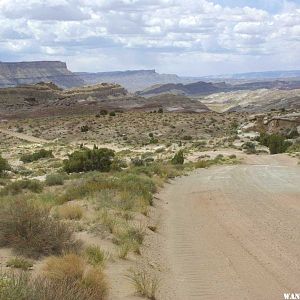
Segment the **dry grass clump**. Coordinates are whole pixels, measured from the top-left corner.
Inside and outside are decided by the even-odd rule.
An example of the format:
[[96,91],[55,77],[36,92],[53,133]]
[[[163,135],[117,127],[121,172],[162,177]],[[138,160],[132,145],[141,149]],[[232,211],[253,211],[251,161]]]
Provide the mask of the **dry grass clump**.
[[156,296],[159,286],[159,280],[155,274],[150,272],[145,269],[147,268],[137,267],[138,268],[129,270],[129,274],[127,276],[130,280],[134,286],[137,293],[149,299],[153,300],[157,299]]
[[37,180],[33,180],[25,179],[24,180],[20,180],[12,182],[11,182],[4,187],[1,191],[0,195],[4,196],[7,195],[16,195],[22,193],[23,190],[27,190],[33,193],[41,193],[43,189],[43,186],[41,182]]
[[94,266],[99,266],[103,267],[106,261],[109,257],[109,254],[97,246],[90,246],[85,250],[85,254],[87,258],[88,263],[89,263]]
[[70,204],[68,205],[64,205],[59,207],[57,211],[60,218],[72,220],[80,220],[83,216],[83,210],[81,206],[77,205]]
[[12,247],[17,253],[30,257],[36,258],[45,255],[61,254],[64,251],[74,250],[78,249],[79,243],[73,239],[73,232],[66,224],[52,218],[49,213],[49,208],[42,207],[32,203],[31,201],[19,198],[14,199],[10,199],[6,202],[1,204],[0,209],[0,245]]
[[33,296],[32,291],[29,285],[30,285],[30,281],[29,274],[23,273],[23,272],[18,274],[13,272],[5,272],[1,270],[0,273],[0,299],[3,300],[36,300],[38,299],[31,297]]
[[7,260],[6,266],[8,267],[20,269],[24,271],[26,271],[32,268],[33,264],[32,262],[22,257],[13,257],[15,258],[11,258],[8,262]]
[[116,232],[115,236],[116,236],[114,241],[119,247],[119,257],[123,259],[125,259],[130,251],[132,251],[137,254],[141,253],[140,249],[143,243],[145,236],[146,232],[144,227],[140,226],[136,226],[128,225],[126,222],[123,227],[122,227]]
[[45,276],[33,277],[32,278],[28,272],[6,272],[0,271],[0,299],[3,300],[102,300],[106,299],[107,289],[103,280],[103,273],[98,270],[92,269],[86,273],[84,280],[80,283],[72,278],[65,277],[61,280],[56,280],[50,279]]
[[85,299],[96,300],[100,300],[105,299],[108,291],[108,288],[105,276],[100,268],[89,267],[81,257],[75,254],[68,254],[61,257],[52,257],[48,258],[45,264],[43,271],[44,276],[49,280],[54,283],[58,284],[63,281],[69,282],[80,290],[84,290],[89,296],[89,298],[83,298]]

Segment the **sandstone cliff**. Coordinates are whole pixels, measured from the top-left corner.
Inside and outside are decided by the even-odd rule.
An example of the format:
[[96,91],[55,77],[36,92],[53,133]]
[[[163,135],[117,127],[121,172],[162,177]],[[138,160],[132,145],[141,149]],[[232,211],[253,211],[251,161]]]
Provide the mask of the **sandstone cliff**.
[[50,81],[63,88],[67,88],[80,86],[84,84],[84,81],[77,75],[73,73],[67,69],[66,63],[58,61],[36,61],[34,62],[0,62],[0,87],[10,87],[19,85],[24,84],[34,84],[42,81],[46,82],[50,82]]

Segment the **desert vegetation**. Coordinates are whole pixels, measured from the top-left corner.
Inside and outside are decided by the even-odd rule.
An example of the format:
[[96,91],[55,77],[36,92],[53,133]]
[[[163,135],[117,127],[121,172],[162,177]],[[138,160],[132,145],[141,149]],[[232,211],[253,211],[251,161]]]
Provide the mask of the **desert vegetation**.
[[282,153],[286,152],[288,149],[292,144],[291,142],[287,141],[285,137],[281,135],[277,134],[272,134],[262,133],[260,136],[259,141],[261,144],[269,148],[271,154],[275,154]]
[[[219,165],[232,165],[241,163],[240,153],[258,153],[259,143],[271,148],[276,144],[276,151],[297,150],[297,144],[287,145],[285,139],[262,137],[258,140],[238,136],[238,127],[241,122],[235,113],[222,116],[218,114],[178,114],[133,112],[125,113],[101,111],[95,116],[91,115],[55,117],[54,120],[28,119],[9,122],[10,129],[23,128],[23,134],[49,139],[49,143],[39,144],[7,136],[1,136],[0,177],[0,246],[10,251],[0,275],[0,299],[46,299],[84,299],[105,299],[118,287],[107,270],[113,268],[121,270],[117,275],[120,282],[127,281],[133,293],[152,299],[157,299],[160,284],[159,267],[154,267],[149,263],[145,265],[144,260],[148,239],[160,232],[160,226],[156,219],[157,202],[156,195],[166,182],[195,170],[205,173],[203,169]],[[219,154],[221,148],[225,154]]]

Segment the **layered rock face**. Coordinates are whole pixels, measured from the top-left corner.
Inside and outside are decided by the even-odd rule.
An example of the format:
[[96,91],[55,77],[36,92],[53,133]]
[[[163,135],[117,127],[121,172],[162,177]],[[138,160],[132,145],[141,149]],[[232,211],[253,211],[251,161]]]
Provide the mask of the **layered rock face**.
[[41,82],[33,85],[21,85],[14,87],[0,88],[0,111],[5,112],[11,112],[23,109],[27,110],[34,109],[41,105],[52,106],[66,106],[75,105],[76,103],[89,102],[93,101],[98,102],[103,100],[103,98],[111,98],[123,96],[127,94],[127,91],[122,86],[114,84],[101,84],[93,86],[87,86],[63,90],[53,83],[52,82],[48,83]]
[[80,86],[84,85],[84,81],[77,75],[73,73],[67,69],[66,63],[58,61],[38,61],[34,62],[0,62],[0,87],[10,87],[25,84],[34,84],[42,81],[45,82],[52,82],[59,86],[63,88],[68,88]]

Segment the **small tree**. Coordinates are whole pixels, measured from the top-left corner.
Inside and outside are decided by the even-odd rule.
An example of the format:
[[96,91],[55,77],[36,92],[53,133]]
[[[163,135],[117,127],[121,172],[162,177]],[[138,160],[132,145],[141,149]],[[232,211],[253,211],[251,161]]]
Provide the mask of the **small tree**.
[[171,162],[173,163],[171,164],[181,164],[181,166],[184,162],[184,155],[183,150],[179,150],[174,156]]
[[5,171],[10,170],[10,167],[6,159],[4,159],[1,155],[0,153],[0,176],[2,176]]

